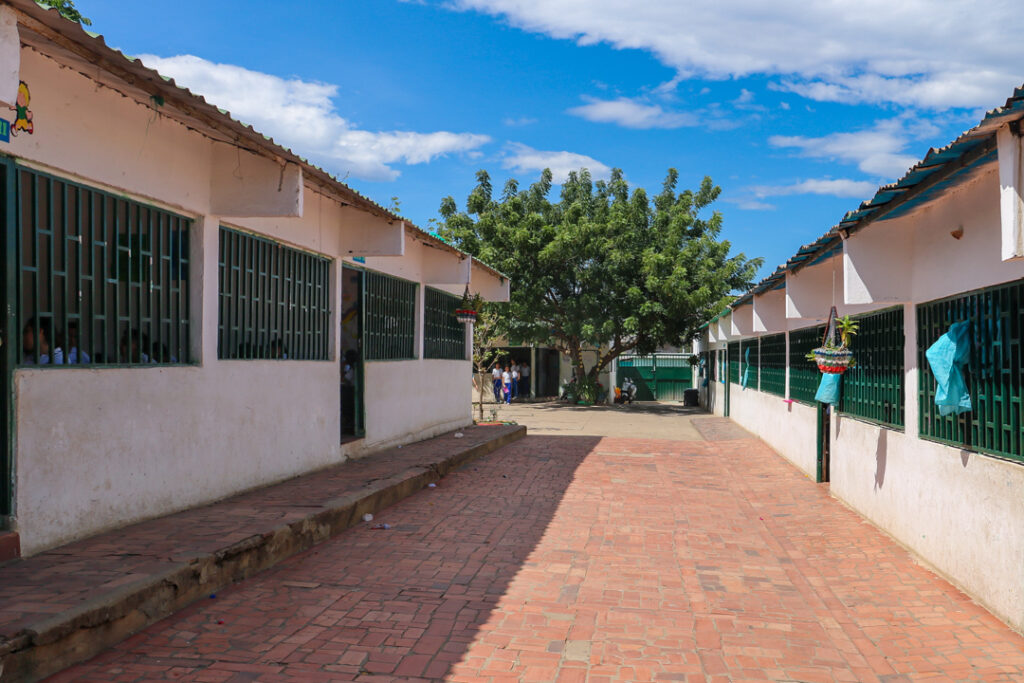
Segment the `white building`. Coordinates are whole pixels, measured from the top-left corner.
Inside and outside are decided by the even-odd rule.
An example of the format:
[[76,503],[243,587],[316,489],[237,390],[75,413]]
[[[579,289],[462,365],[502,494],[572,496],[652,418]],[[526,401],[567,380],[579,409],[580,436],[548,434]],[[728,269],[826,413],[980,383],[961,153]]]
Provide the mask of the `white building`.
[[421,439],[470,423],[466,331],[452,313],[466,286],[490,300],[507,300],[509,284],[499,273],[390,213],[202,99],[30,0],[0,1],[0,102],[0,154],[0,210],[7,237],[0,251],[7,310],[0,318],[3,431],[0,454],[0,530],[17,531],[25,555],[95,532],[204,503],[397,444]]
[[[727,415],[760,437],[809,476],[830,483],[831,493],[876,524],[1016,629],[1024,629],[1024,237],[1021,126],[1024,115],[1024,89],[947,147],[932,151],[899,181],[884,187],[820,239],[800,249],[796,255],[709,324],[700,342],[708,372],[702,381],[701,401],[717,414]],[[969,321],[971,342],[966,374],[973,410],[962,416],[941,416],[933,403],[937,383],[923,354],[954,322]],[[819,345],[831,306],[860,320],[860,331],[851,344],[858,366],[844,374],[841,403],[829,412],[813,399],[821,375],[804,354]]]

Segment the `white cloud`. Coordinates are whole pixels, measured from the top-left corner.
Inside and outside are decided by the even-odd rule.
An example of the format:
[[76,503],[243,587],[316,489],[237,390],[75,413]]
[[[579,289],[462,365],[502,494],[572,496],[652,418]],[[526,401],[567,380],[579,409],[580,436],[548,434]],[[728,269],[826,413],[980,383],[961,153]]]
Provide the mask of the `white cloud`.
[[739,199],[735,200],[730,200],[743,210],[775,210],[776,206],[769,203],[753,199]]
[[869,181],[860,181],[848,179],[826,179],[808,179],[788,185],[762,186],[756,186],[749,188],[756,198],[761,199],[768,197],[792,195],[797,194],[812,194],[864,199],[874,195],[879,186]]
[[551,168],[554,182],[559,184],[565,181],[569,172],[587,168],[594,178],[608,178],[611,170],[608,166],[589,156],[567,151],[544,151],[535,149],[521,143],[512,143],[502,161],[502,166],[517,173],[524,174],[539,172],[546,168]]
[[613,123],[629,128],[640,129],[662,128],[667,129],[698,125],[698,118],[691,113],[666,111],[660,105],[644,104],[632,99],[621,97],[614,100],[600,100],[586,97],[587,104],[569,109],[568,113],[594,122]]
[[856,164],[859,169],[874,176],[885,178],[900,177],[923,156],[903,153],[912,140],[928,138],[936,133],[937,129],[934,123],[902,116],[877,122],[873,128],[854,132],[834,133],[821,137],[789,136],[776,135],[769,138],[769,144],[776,147],[798,149],[801,156],[834,160]]
[[697,76],[720,79],[761,74],[779,79],[778,87],[815,100],[876,103],[885,102],[926,108],[989,107],[1001,103],[1024,77],[1024,13],[1014,0],[992,0],[981,8],[972,0],[921,0],[808,3],[804,0],[726,0],[698,3],[670,0],[586,0],[443,0],[443,6],[498,16],[524,30],[589,45],[603,43],[619,49],[644,49],[678,72],[678,78]]
[[421,164],[451,153],[468,153],[491,141],[487,135],[448,132],[370,131],[358,129],[337,113],[332,100],[339,93],[336,85],[283,78],[233,65],[214,63],[192,55],[165,58],[144,54],[142,61],[216,105],[230,111],[232,115],[301,155],[341,173],[369,180],[393,180],[401,174],[391,164]]
[[519,127],[531,125],[538,122],[538,118],[528,117],[507,117],[502,120],[503,124],[510,127]]

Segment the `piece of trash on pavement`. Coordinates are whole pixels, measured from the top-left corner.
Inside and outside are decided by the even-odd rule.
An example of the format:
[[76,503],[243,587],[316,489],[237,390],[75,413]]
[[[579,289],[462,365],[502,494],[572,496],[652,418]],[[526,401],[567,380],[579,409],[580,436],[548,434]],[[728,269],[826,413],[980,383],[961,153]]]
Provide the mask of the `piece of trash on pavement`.
[[391,525],[387,523],[380,523],[378,524],[373,526],[372,529],[376,529],[387,530],[391,529]]
[[454,434],[454,438],[463,438],[464,436],[465,435],[461,432],[457,432],[455,433]]
[[374,517],[371,513],[366,513],[362,516],[363,521],[367,522],[372,521]]
[[428,483],[427,487],[430,488],[436,488],[436,483],[430,482],[432,483]]

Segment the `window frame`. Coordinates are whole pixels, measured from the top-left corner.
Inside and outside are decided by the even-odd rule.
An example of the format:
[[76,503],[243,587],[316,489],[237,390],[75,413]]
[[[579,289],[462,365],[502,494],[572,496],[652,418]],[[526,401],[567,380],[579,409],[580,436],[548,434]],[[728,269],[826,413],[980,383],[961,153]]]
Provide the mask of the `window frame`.
[[[41,328],[49,328],[51,348],[62,350],[63,362],[40,364],[38,350],[34,362],[27,362],[20,352],[14,351],[15,368],[39,370],[173,367],[198,365],[193,343],[191,246],[196,218],[141,199],[4,159],[14,190],[12,209],[14,253],[9,259],[17,304],[17,328],[8,334],[17,336],[19,347],[24,329],[36,319],[36,342]],[[122,342],[137,335],[148,343],[148,350],[139,348],[137,362],[121,355]],[[79,339],[69,350],[66,336],[71,322],[77,326]],[[47,264],[40,263],[40,235],[48,235]],[[39,293],[43,270],[50,270],[45,294]],[[63,286],[63,303],[57,307],[55,292]],[[78,362],[68,363],[71,349],[77,350]],[[42,312],[42,299],[48,299],[49,310]],[[27,265],[27,256],[31,248],[34,265]],[[33,242],[29,247],[25,234],[31,231]],[[25,282],[31,272],[31,296]],[[63,236],[63,248],[56,249],[59,235]],[[87,364],[80,361],[84,352],[91,358]],[[153,351],[154,347],[167,359],[161,361]],[[25,192],[24,179],[30,178],[30,189]],[[40,183],[46,186],[40,198]],[[60,214],[59,227],[53,215]]]

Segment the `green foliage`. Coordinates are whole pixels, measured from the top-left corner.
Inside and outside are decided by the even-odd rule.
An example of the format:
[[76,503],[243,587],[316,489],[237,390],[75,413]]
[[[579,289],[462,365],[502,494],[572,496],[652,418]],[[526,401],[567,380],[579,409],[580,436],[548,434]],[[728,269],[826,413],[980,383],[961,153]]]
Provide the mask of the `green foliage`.
[[857,333],[859,329],[859,323],[848,315],[836,319],[837,327],[841,337],[841,348],[849,348],[849,342]]
[[[460,211],[452,196],[441,201],[438,233],[452,244],[490,264],[513,279],[511,302],[505,305],[500,316],[501,333],[525,342],[550,343],[571,355],[577,378],[595,375],[622,352],[650,353],[665,344],[677,344],[693,337],[702,323],[724,308],[730,291],[748,287],[761,261],[731,254],[729,242],[719,240],[722,218],[716,211],[706,219],[700,215],[721,193],[706,177],[697,191],[675,192],[679,173],[670,168],[661,192],[651,200],[642,188],[630,189],[620,169],[613,170],[609,181],[593,181],[587,169],[569,174],[558,201],[551,202],[552,174],[546,169],[537,182],[523,190],[515,179],[508,180],[497,199],[487,171],[477,172],[477,185],[467,197],[465,211]],[[581,350],[585,344],[607,349],[588,373],[584,367]]]
[[81,15],[79,11],[75,8],[74,0],[36,0],[37,4],[43,7],[57,9],[60,15],[66,19],[88,26],[92,25],[91,20]]

